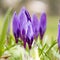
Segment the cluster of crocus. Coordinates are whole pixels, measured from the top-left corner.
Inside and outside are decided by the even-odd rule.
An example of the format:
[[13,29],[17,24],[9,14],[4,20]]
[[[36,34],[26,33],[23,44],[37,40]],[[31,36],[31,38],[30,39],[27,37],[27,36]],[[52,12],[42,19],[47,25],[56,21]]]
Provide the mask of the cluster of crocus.
[[13,19],[13,33],[17,44],[18,42],[18,38],[20,38],[24,43],[24,48],[26,48],[26,42],[28,45],[30,50],[32,45],[34,39],[38,37],[39,33],[40,35],[41,41],[43,38],[44,34],[46,30],[46,14],[44,13],[41,14],[40,20],[38,20],[36,15],[34,14],[31,18],[29,13],[25,8],[24,6],[19,13],[17,16],[16,12],[14,12]]

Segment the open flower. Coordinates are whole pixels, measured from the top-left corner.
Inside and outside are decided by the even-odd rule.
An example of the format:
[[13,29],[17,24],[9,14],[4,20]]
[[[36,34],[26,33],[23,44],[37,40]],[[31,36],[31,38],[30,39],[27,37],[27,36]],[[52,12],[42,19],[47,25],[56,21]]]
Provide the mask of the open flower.
[[40,22],[40,26],[39,30],[40,34],[40,39],[42,40],[45,32],[46,30],[46,14],[44,13],[41,14]]
[[34,38],[37,38],[39,34],[39,22],[36,15],[34,14],[32,17],[32,25],[34,34]]
[[59,19],[58,30],[58,43],[59,53],[60,51],[60,21]]

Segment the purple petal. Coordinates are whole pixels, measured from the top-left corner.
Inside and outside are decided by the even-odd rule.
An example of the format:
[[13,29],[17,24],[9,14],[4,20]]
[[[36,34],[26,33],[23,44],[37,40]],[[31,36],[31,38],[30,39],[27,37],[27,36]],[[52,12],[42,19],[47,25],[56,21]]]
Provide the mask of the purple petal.
[[60,48],[60,21],[59,19],[58,30],[58,48]]
[[44,13],[41,14],[40,23],[40,30],[39,28],[40,32],[40,37],[42,41],[44,34],[46,30],[46,14]]
[[18,16],[18,17],[20,21],[20,37],[22,40],[23,36],[22,38],[23,34],[25,37],[26,32],[24,31],[26,31],[25,26],[26,28],[27,18],[25,14],[25,8],[22,8]]
[[27,23],[26,23],[22,25],[21,30],[21,34],[22,38],[26,38],[28,26],[27,27]]
[[[27,8],[23,7],[20,12],[18,16],[19,16],[20,19],[24,20],[26,19],[27,21],[31,21],[31,18],[29,12],[25,9]],[[22,19],[22,18],[23,18],[24,19]]]
[[18,17],[20,21],[20,27],[25,23],[27,22],[27,18],[25,14],[25,8],[22,8],[18,16]]
[[27,37],[26,37],[29,48],[30,50],[31,48],[31,46],[33,42],[33,32],[32,25],[29,21],[28,24],[28,28],[27,33]]
[[34,34],[34,38],[35,36],[37,38],[39,34],[39,22],[35,14],[34,16],[33,14],[32,19],[32,25]]
[[27,35],[29,38],[30,40],[33,35],[33,31],[31,22],[29,20],[28,25]]
[[19,37],[19,22],[16,12],[14,12],[13,19],[13,33],[16,39],[17,38]]

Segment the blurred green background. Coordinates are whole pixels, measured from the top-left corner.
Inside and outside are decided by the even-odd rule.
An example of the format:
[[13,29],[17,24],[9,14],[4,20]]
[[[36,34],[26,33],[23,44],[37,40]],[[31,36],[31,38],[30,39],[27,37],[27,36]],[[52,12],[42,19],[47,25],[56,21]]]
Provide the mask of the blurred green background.
[[17,11],[17,13],[20,11],[21,7],[25,6],[30,13],[32,17],[33,14],[35,14],[39,17],[37,18],[40,19],[40,16],[41,12],[46,12],[47,16],[47,29],[45,35],[49,37],[47,38],[53,38],[51,37],[57,38],[58,26],[58,22],[60,14],[60,0],[0,0],[0,32],[2,27],[3,21],[3,19],[5,14],[8,9],[8,8],[12,7],[13,8],[13,12],[12,13],[15,11]]

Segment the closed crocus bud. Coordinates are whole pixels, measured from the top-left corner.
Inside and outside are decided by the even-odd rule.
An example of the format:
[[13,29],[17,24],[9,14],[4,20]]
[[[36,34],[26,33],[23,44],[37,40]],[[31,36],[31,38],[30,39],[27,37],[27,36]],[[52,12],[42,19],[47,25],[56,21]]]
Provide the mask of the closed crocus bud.
[[58,30],[58,44],[59,54],[60,52],[60,21],[59,19]]
[[33,42],[33,31],[31,22],[30,21],[27,23],[28,27],[26,39],[29,47],[30,50]]
[[16,12],[14,12],[13,19],[12,17],[13,21],[13,24],[12,22],[13,26],[13,32],[16,42],[17,43],[18,43],[19,33],[20,33],[19,26],[19,22]]
[[32,17],[32,25],[34,34],[34,38],[37,38],[39,34],[39,22],[36,15],[34,14]]
[[40,39],[42,40],[45,32],[46,30],[46,13],[42,13],[41,15],[40,22],[40,26],[39,30],[40,34]]
[[22,34],[22,30],[24,31],[24,29],[23,29],[26,25],[27,21],[27,18],[25,12],[25,8],[22,8],[18,15],[18,18],[20,22],[20,38],[24,38],[22,36],[27,33],[25,32],[23,32],[24,34]]
[[[22,31],[24,26],[26,26],[27,21],[31,21],[31,19],[29,13],[25,8],[24,6],[19,13],[18,16],[18,17],[20,21],[20,31],[21,35],[20,33],[22,39],[22,34],[23,36]],[[25,33],[26,35],[26,32]]]

